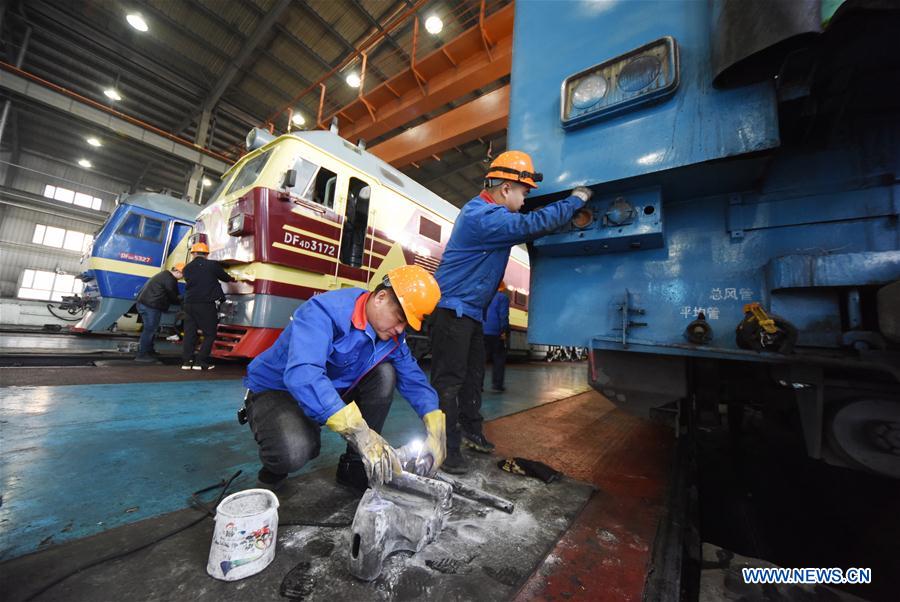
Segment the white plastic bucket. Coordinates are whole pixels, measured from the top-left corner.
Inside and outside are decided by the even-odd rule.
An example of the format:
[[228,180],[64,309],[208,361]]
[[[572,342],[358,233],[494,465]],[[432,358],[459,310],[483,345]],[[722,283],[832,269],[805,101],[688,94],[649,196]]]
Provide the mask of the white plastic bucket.
[[250,489],[227,496],[217,507],[213,537],[207,567],[208,574],[214,578],[226,581],[235,581],[256,574],[270,564],[275,555],[279,504],[277,497],[270,491],[263,489]]

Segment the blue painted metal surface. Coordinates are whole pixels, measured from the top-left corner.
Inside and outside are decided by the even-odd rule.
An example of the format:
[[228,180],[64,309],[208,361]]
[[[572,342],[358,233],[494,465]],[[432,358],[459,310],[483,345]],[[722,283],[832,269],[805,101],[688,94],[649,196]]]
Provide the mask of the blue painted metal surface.
[[[178,245],[189,233],[200,208],[175,198],[153,193],[141,193],[124,197],[97,234],[91,248],[90,257],[96,260],[110,260],[102,263],[95,262],[80,276],[84,282],[83,295],[93,310],[77,326],[86,330],[105,330],[127,310],[147,280],[146,267],[163,268]],[[184,283],[178,283],[182,293]]]
[[[531,153],[545,177],[539,192],[543,194],[567,190],[576,185],[602,183],[775,147],[779,144],[774,87],[768,82],[728,91],[712,89],[708,2],[696,1],[614,1],[522,2],[516,5],[509,125],[509,147]],[[567,77],[666,36],[672,36],[680,49],[680,81],[675,94],[655,105],[641,106],[612,118],[565,131],[560,124],[560,88]]]
[[[259,465],[256,445],[248,427],[239,425],[234,416],[244,392],[239,380],[206,381],[4,388],[0,413],[3,432],[3,452],[0,462],[3,498],[0,508],[0,561],[49,545],[83,537],[121,525],[186,507],[191,492],[213,484],[239,470],[245,471],[235,487],[253,487]],[[507,392],[501,395],[485,393],[483,411],[486,420],[506,415],[586,391],[583,363],[549,365],[538,367],[511,365],[507,368]],[[421,421],[402,398],[395,397],[385,429],[386,439],[398,446],[413,438],[425,434]],[[301,472],[335,465],[346,444],[328,429],[323,429],[321,454]]]
[[[876,287],[900,278],[900,194],[895,178],[900,171],[900,117],[889,109],[873,114],[852,110],[811,121],[804,138],[794,132],[788,144],[779,133],[795,124],[780,122],[773,80],[722,90],[711,87],[709,3],[690,1],[566,2],[522,2],[517,5],[508,147],[528,151],[546,178],[538,194],[550,194],[584,183],[594,185],[593,210],[602,214],[612,199],[623,198],[636,207],[647,206],[646,190],[657,188],[662,210],[645,224],[660,228],[662,246],[603,246],[606,241],[630,234],[614,224],[595,223],[585,230],[569,227],[533,244],[529,336],[532,343],[575,345],[673,355],[753,359],[754,355],[737,350],[735,328],[744,316],[743,304],[756,301],[800,328],[799,345],[840,349],[845,287]],[[568,75],[666,35],[674,36],[681,51],[681,83],[670,99],[567,131],[560,126],[559,85]],[[683,331],[702,311],[714,331],[712,340],[701,347],[688,344]],[[624,316],[621,307],[626,302],[633,311]]]
[[661,188],[655,187],[631,192],[626,196],[618,194],[593,197],[585,206],[594,218],[587,226],[579,227],[572,224],[561,229],[559,233],[546,236],[535,241],[533,246],[545,255],[578,255],[608,253],[638,249],[650,249],[664,247],[664,241]]

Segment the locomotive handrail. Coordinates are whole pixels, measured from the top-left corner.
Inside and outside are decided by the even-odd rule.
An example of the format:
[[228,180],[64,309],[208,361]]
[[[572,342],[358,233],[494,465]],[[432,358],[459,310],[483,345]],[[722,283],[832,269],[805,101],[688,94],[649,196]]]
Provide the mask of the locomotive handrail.
[[326,209],[322,207],[299,198],[296,198],[290,195],[289,196],[293,203],[307,208],[312,210],[322,215],[326,215],[327,213]]

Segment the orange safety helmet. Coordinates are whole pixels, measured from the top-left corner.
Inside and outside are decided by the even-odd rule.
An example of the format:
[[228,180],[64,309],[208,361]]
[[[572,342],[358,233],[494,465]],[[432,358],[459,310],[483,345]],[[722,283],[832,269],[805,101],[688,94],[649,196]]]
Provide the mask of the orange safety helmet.
[[409,324],[415,331],[420,331],[423,318],[434,310],[441,295],[439,286],[433,275],[420,266],[416,265],[405,265],[393,269],[385,276],[384,284],[392,289],[400,303]]
[[523,183],[532,188],[537,189],[537,182],[543,181],[543,174],[535,172],[531,157],[525,152],[512,150],[501,153],[491,164],[485,179],[504,179]]
[[186,264],[182,262],[178,262],[172,266],[172,269],[183,272],[185,265]]
[[207,244],[202,242],[197,242],[192,245],[190,251],[192,253],[200,253],[209,254],[209,248]]

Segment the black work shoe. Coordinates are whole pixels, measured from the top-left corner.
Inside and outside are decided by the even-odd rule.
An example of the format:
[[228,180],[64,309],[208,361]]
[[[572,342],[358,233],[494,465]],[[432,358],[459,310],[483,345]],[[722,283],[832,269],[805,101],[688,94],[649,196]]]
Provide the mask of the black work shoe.
[[288,474],[281,474],[273,473],[264,467],[259,470],[258,474],[257,487],[275,492],[283,487],[287,479]]
[[336,474],[336,479],[338,483],[362,493],[369,487],[368,479],[362,459],[356,455],[350,455],[345,453],[340,458]]
[[193,370],[200,370],[204,371],[213,370],[215,367],[215,365],[209,364],[194,364],[192,367]]
[[462,454],[460,450],[448,450],[448,454],[440,468],[442,471],[452,474],[465,474],[469,471],[469,466]]
[[462,442],[465,446],[480,452],[489,454],[495,449],[495,445],[491,442],[482,434],[476,434],[464,432],[462,434]]
[[181,366],[181,370],[191,370],[193,367],[193,362],[191,361],[183,361],[182,365]]

